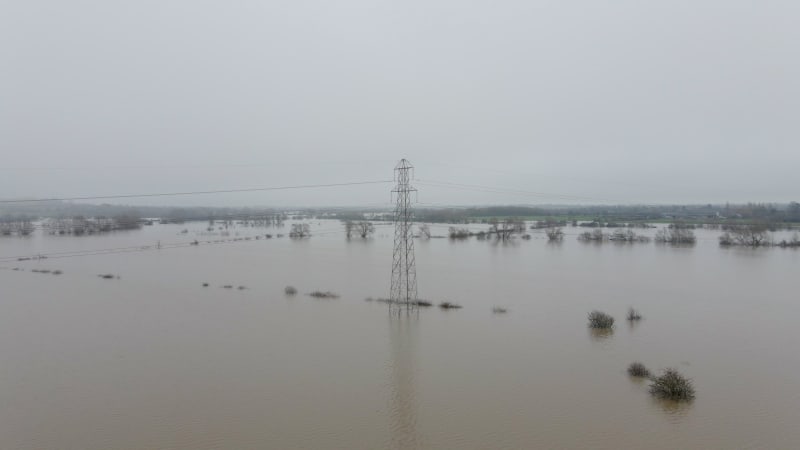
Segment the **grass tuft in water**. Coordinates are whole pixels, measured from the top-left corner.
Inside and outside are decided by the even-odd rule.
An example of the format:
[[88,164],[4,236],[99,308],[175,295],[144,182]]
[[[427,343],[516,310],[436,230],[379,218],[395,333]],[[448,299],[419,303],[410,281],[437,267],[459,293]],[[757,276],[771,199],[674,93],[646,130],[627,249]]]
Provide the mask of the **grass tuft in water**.
[[291,286],[286,286],[284,290],[285,295],[292,296],[296,295],[298,291],[297,290],[295,287]]

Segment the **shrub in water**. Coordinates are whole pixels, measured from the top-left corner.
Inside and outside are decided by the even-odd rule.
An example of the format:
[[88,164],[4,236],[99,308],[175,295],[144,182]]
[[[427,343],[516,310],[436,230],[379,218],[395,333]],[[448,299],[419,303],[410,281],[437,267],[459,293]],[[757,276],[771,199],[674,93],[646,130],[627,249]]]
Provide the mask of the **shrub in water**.
[[285,294],[291,296],[295,295],[297,294],[297,290],[295,287],[291,286],[286,286],[284,290]]
[[329,291],[325,292],[319,291],[315,291],[308,294],[309,296],[317,298],[337,298],[340,296],[339,295]]
[[444,301],[446,302],[439,303],[439,307],[443,309],[458,309],[462,308],[462,306],[454,303]]
[[630,376],[637,377],[643,377],[647,378],[651,375],[649,370],[640,362],[634,362],[629,365],[627,372]]
[[636,321],[642,319],[641,315],[638,311],[631,307],[628,311],[627,320],[632,321]]
[[614,321],[613,317],[605,313],[595,310],[588,314],[589,326],[590,328],[601,329],[609,329],[613,327]]
[[685,377],[674,369],[665,369],[661,375],[653,378],[650,387],[650,393],[660,398],[676,400],[688,400],[693,399],[695,395],[695,391],[691,380]]

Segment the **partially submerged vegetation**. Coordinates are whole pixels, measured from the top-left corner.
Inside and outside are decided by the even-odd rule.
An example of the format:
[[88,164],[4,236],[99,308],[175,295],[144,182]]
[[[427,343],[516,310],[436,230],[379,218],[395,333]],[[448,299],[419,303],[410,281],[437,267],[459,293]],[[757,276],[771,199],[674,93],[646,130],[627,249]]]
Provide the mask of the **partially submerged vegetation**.
[[441,302],[438,306],[442,309],[458,309],[462,308],[462,306],[458,304],[451,302],[447,301],[443,301],[445,302]]
[[30,235],[36,229],[30,218],[24,218],[19,220],[12,220],[10,219],[0,220],[0,236],[12,236],[10,235],[26,236]]
[[121,214],[111,217],[99,216],[91,217],[77,216],[62,218],[49,219],[42,224],[43,229],[48,233],[52,235],[73,235],[78,236],[109,232],[113,231],[139,229],[142,225],[142,221],[138,216],[130,214]]
[[635,309],[631,307],[631,308],[628,309],[627,317],[626,317],[628,321],[637,321],[642,319],[642,315]]
[[593,329],[600,329],[605,330],[610,329],[613,327],[615,319],[611,316],[603,312],[595,310],[588,314],[588,326]]
[[314,291],[308,294],[308,295],[312,297],[317,298],[332,299],[339,298],[339,295],[335,293],[328,291],[322,292],[324,291]]
[[800,247],[800,236],[795,232],[790,240],[783,240],[776,244],[777,245],[781,247],[785,247],[796,248]]
[[371,235],[374,233],[375,229],[373,223],[369,221],[364,220],[360,221],[355,221],[347,220],[345,223],[345,233],[347,239],[351,239],[353,235],[357,235],[363,239],[367,239]]
[[741,246],[756,247],[772,245],[771,236],[765,223],[754,223],[753,224],[743,225],[734,227],[722,234],[719,238],[719,244],[722,246]]
[[693,230],[694,226],[681,222],[672,222],[668,227],[661,229],[656,232],[655,239],[656,243],[667,243],[677,245],[691,245],[696,243],[696,238]]
[[595,229],[590,232],[583,232],[578,236],[578,240],[586,242],[605,242],[609,241],[618,242],[626,242],[630,243],[639,242],[649,242],[650,238],[642,235],[638,235],[630,229],[624,230],[617,230],[612,233],[603,233],[601,229]]
[[289,236],[291,238],[297,239],[309,237],[311,236],[310,225],[306,223],[295,223],[297,224],[292,224],[291,229]]
[[297,294],[297,292],[298,292],[296,288],[292,286],[286,286],[284,290],[285,295],[289,296],[293,296]]
[[[364,301],[370,302],[374,302],[390,304],[405,304],[405,302],[401,302],[390,300],[392,299],[377,297],[379,298],[367,297]],[[430,307],[434,304],[430,301],[422,299],[418,299],[416,300],[411,300],[407,303],[412,306],[423,307]]]
[[649,389],[650,393],[659,398],[675,400],[692,400],[695,396],[695,390],[692,381],[684,376],[674,369],[668,368],[663,371],[661,375],[652,378],[652,383]]
[[628,374],[633,377],[648,378],[651,376],[651,373],[646,367],[643,363],[637,361],[630,364],[627,370]]
[[545,232],[548,238],[548,242],[562,242],[564,235],[563,229],[559,227],[554,227],[552,228],[548,228]]
[[105,279],[112,279],[116,278],[119,279],[120,277],[110,273],[108,274],[99,274],[98,277]]
[[508,312],[508,311],[506,308],[497,306],[495,306],[492,308],[492,312],[495,314],[504,314]]

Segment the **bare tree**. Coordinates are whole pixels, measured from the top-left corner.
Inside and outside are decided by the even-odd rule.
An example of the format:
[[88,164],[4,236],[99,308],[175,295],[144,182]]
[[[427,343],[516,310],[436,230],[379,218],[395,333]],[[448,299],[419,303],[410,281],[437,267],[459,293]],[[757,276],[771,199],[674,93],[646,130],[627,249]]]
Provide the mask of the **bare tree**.
[[361,221],[356,224],[356,229],[361,238],[365,239],[374,232],[374,227],[372,223],[368,221]]
[[431,234],[430,227],[426,224],[421,224],[418,226],[419,234],[420,238],[425,239],[429,239],[431,238]]
[[550,242],[559,242],[563,240],[564,234],[563,230],[558,227],[554,227],[546,229],[546,234]]
[[681,222],[673,222],[666,228],[656,231],[655,241],[660,243],[681,244],[693,244],[696,242],[696,238],[691,227]]
[[595,229],[591,232],[586,232],[582,233],[578,236],[578,240],[585,241],[594,241],[601,242],[609,238],[599,229]]
[[752,223],[754,224],[741,225],[737,226],[730,231],[720,236],[719,241],[721,246],[735,245],[755,247],[763,246],[771,244],[771,238],[768,231],[767,225],[763,223]]
[[766,225],[761,223],[756,223],[737,227],[733,232],[734,240],[740,245],[756,247],[768,244],[769,242],[769,235]]
[[354,222],[347,220],[345,223],[345,228],[346,238],[349,239],[351,238],[354,230],[355,226]]
[[508,218],[502,221],[494,218],[489,221],[490,226],[489,233],[495,235],[497,239],[505,241],[511,238],[515,234],[525,231],[525,221]]

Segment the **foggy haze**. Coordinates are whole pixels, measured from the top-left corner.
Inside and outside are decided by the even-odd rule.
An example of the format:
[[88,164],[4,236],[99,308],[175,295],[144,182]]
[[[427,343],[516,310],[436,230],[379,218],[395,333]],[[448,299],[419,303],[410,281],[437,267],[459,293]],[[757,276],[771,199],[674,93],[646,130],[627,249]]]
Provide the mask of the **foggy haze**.
[[[0,17],[0,198],[51,197],[169,192],[389,180],[396,161],[404,157],[414,163],[419,181],[472,184],[494,189],[419,185],[419,201],[433,205],[504,203],[694,203],[798,200],[800,80],[800,3],[792,1],[574,1],[244,1],[161,1],[123,2],[93,1],[3,1]],[[116,203],[204,205],[388,205],[390,184],[319,189],[136,199]],[[495,188],[527,191],[513,194]]]

